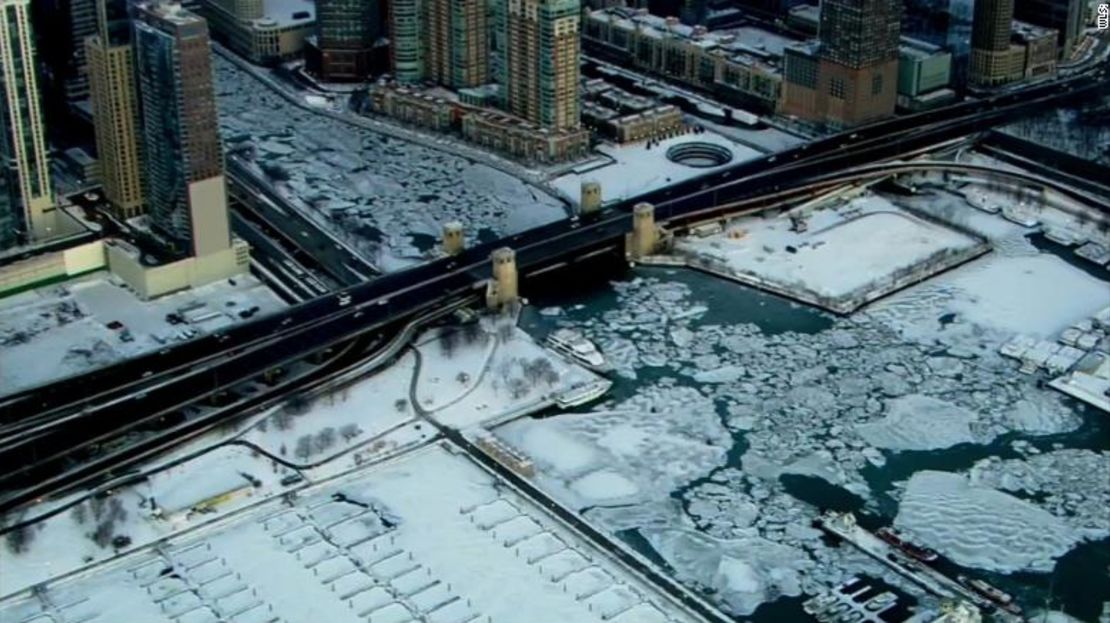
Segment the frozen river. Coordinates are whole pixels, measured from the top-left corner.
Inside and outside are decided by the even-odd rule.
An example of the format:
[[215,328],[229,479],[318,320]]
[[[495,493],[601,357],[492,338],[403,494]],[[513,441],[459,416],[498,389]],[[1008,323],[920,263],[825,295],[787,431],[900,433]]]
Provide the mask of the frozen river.
[[[850,548],[830,546],[809,524],[823,507],[862,512],[869,527],[895,523],[970,572],[1015,593],[1028,612],[1049,604],[1082,620],[1095,620],[1110,595],[1110,478],[1110,424],[1105,415],[1043,387],[996,353],[1001,340],[1019,330],[1047,335],[1105,306],[1106,282],[1037,247],[1018,229],[999,225],[994,254],[891,297],[851,317],[841,318],[693,271],[638,267],[614,282],[580,283],[573,297],[546,298],[534,295],[522,325],[538,337],[559,326],[575,326],[597,342],[616,366],[614,390],[607,402],[576,414],[513,422],[497,432],[536,460],[539,484],[656,560],[666,563],[678,578],[713,595],[728,611],[766,622],[811,620],[799,608],[803,597],[861,574],[883,578],[930,607],[936,603]],[[1001,314],[1013,298],[1004,280],[971,296],[971,287],[983,273],[1012,278],[1010,287],[1070,287],[1067,306]],[[1030,271],[1035,262],[1052,270]]]

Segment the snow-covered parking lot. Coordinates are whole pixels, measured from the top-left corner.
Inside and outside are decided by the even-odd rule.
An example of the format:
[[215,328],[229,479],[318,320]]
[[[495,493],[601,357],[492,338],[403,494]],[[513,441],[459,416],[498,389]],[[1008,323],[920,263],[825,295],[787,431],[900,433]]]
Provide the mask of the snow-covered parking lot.
[[432,446],[358,474],[306,490],[286,501],[272,499],[218,524],[160,542],[87,573],[0,601],[0,620],[57,620],[56,615],[89,623],[215,621],[368,621],[379,622],[436,621],[623,623],[664,623],[696,620],[513,491],[497,485],[493,477],[466,458],[442,446]]

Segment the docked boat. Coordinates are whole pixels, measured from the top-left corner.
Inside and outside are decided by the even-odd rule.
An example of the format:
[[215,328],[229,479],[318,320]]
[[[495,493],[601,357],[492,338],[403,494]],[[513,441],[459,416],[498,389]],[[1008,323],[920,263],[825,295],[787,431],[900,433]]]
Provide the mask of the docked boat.
[[546,345],[554,351],[574,362],[590,369],[601,372],[606,370],[608,366],[604,357],[595,345],[579,332],[572,329],[563,328],[550,333],[546,340]]
[[980,579],[972,578],[962,575],[958,575],[957,580],[963,585],[994,603],[999,607],[1015,615],[1020,614],[1021,610],[1013,601],[1012,595]]
[[558,394],[554,398],[557,406],[562,409],[568,409],[589,403],[606,394],[612,385],[612,381],[604,378],[600,378],[574,386]]
[[877,530],[875,534],[882,540],[895,547],[907,555],[920,561],[930,563],[936,561],[939,556],[934,550],[915,544],[907,539],[896,530],[888,527],[882,527]]

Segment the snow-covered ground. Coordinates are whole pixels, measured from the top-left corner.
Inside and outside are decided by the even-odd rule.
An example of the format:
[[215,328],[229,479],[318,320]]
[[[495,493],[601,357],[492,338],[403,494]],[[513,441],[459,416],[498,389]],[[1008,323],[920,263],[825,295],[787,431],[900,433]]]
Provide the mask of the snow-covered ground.
[[370,261],[390,271],[422,257],[422,247],[416,246],[415,236],[440,237],[442,225],[453,220],[464,222],[468,239],[472,241],[485,229],[502,236],[566,217],[565,205],[544,191],[485,165],[384,135],[295,107],[227,60],[213,56],[222,137],[234,145],[246,140],[255,146],[256,161],[287,197],[313,218],[358,249]]
[[722,232],[701,237],[689,236],[676,241],[675,252],[702,266],[798,297],[802,300],[841,311],[853,309],[920,272],[926,273],[967,257],[980,247],[981,241],[964,233],[922,219],[893,205],[881,195],[868,193],[808,213],[806,232],[794,231],[791,217],[785,214],[769,218],[746,217],[730,221]]
[[608,163],[594,168],[585,164],[578,172],[572,172],[555,178],[551,183],[561,196],[575,203],[579,200],[582,181],[595,181],[601,184],[603,202],[617,201],[664,187],[714,171],[727,165],[706,168],[694,167],[671,161],[667,156],[667,150],[675,146],[693,142],[706,143],[723,147],[732,154],[731,163],[743,162],[761,156],[760,151],[728,139],[711,131],[700,133],[689,133],[661,140],[650,148],[643,141],[618,145],[609,143],[600,144],[595,150],[604,155]]
[[412,453],[376,468],[304,491],[285,502],[275,499],[211,527],[175,537],[74,578],[44,585],[35,595],[23,594],[0,603],[0,619],[21,621],[57,611],[68,620],[96,621],[321,620],[338,623],[346,621],[518,621],[646,623],[695,620],[527,501],[495,483],[493,477],[466,459],[438,446]]
[[453,327],[418,340],[416,348],[422,355],[422,363],[415,388],[416,397],[422,410],[439,423],[460,429],[503,421],[550,406],[558,394],[598,380],[597,375],[564,359],[539,345],[525,332],[515,326],[515,318],[511,316],[484,317],[477,326]]
[[[936,191],[917,197],[900,199],[910,205],[978,232],[990,240],[993,250],[990,254],[873,305],[868,311],[908,335],[927,337],[942,335],[950,342],[958,333],[990,331],[999,336],[1025,335],[1053,339],[1072,323],[1090,316],[1106,305],[1106,282],[1077,269],[1058,257],[1040,252],[1026,237],[1030,232],[1027,228],[969,207],[964,198],[945,191]],[[1079,227],[1075,220],[1056,210],[1044,209],[1039,215],[1063,226]],[[951,323],[942,325],[936,320],[951,313]]]
[[[239,312],[257,306],[259,316],[281,309],[285,304],[268,288],[250,274],[169,295],[150,301],[142,301],[105,271],[63,284],[45,287],[0,300],[0,394],[8,393],[151,351],[185,338],[183,330],[207,333],[241,321]],[[197,321],[176,325],[168,323],[165,316],[183,309],[189,310],[183,316]],[[118,321],[123,327],[114,330],[106,325]]]

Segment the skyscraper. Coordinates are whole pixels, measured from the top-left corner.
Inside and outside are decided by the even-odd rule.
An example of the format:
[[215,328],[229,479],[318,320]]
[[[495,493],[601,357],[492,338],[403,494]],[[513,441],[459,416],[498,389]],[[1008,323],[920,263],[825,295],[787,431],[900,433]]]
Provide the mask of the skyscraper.
[[1011,38],[1014,10],[1014,0],[977,0],[975,5],[971,43],[972,47],[969,74],[969,83],[978,86],[994,86],[1012,81],[1021,74],[1021,57],[1011,49]]
[[139,108],[135,82],[135,70],[129,25],[126,18],[126,8],[124,0],[98,0],[98,32],[86,40],[85,45],[89,64],[90,90],[97,149],[104,192],[119,217],[129,218],[142,213],[144,200],[139,125]]
[[176,4],[148,4],[141,4],[136,11],[133,31],[136,69],[142,105],[142,128],[148,210],[155,230],[166,236],[178,250],[189,255],[202,256],[229,248],[230,242],[225,184],[210,61],[209,36],[206,21]]
[[514,114],[546,128],[565,129],[578,128],[580,124],[579,63],[580,0],[509,0],[499,13],[497,28],[503,30],[503,58],[499,66],[499,80],[506,109]]
[[489,77],[489,36],[487,20],[487,3],[483,0],[424,0],[426,30],[423,39],[427,48],[424,57],[428,80],[455,88],[473,87],[487,82]]
[[56,100],[55,107],[60,112],[70,103],[89,97],[89,81],[84,44],[85,38],[94,34],[96,29],[96,0],[33,0],[32,5],[33,19],[37,29],[37,38],[43,72],[43,92],[48,99]]
[[0,246],[6,247],[25,238],[45,238],[53,232],[55,213],[39,95],[33,39],[29,11],[30,0],[0,0],[0,115],[3,119],[0,144],[5,191],[0,198]]
[[390,36],[392,48],[392,71],[396,79],[403,83],[431,82],[457,89],[478,86],[489,81],[490,35],[487,16],[489,8],[485,0],[399,0],[392,3],[390,14]]
[[783,112],[835,127],[846,127],[893,115],[896,102],[901,9],[901,0],[824,0],[822,4],[817,46],[804,46],[787,49],[785,54],[786,76],[783,106]]
[[317,44],[319,51],[319,72],[325,80],[364,80],[370,72],[372,49],[381,32],[378,0],[316,0]]
[[975,0],[906,0],[902,24],[903,35],[946,48],[952,55],[952,85],[960,89],[966,84],[968,68],[970,61],[971,38]]
[[1083,33],[1086,23],[1087,0],[1023,0],[1015,4],[1014,15],[1016,19],[1043,27],[1055,29],[1058,33],[1059,59],[1064,60],[1068,59]]

